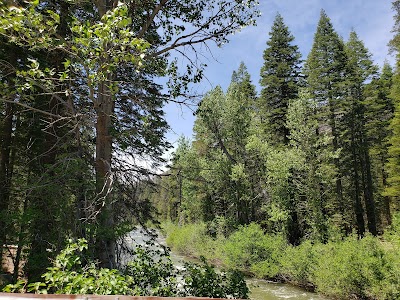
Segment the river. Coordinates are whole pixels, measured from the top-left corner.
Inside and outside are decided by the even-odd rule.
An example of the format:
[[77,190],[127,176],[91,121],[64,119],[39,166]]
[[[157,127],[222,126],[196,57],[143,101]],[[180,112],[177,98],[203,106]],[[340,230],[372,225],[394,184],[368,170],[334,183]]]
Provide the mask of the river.
[[[250,290],[250,299],[255,300],[279,300],[283,299],[302,300],[327,300],[327,298],[312,292],[308,292],[300,288],[287,284],[276,283],[260,279],[249,278],[245,279]],[[171,259],[176,267],[182,267],[183,261],[187,261],[188,259],[176,253],[171,252]],[[132,232],[128,238],[133,241],[137,243],[142,243],[145,237],[139,230]],[[158,240],[159,243],[165,245],[165,239],[161,237]]]

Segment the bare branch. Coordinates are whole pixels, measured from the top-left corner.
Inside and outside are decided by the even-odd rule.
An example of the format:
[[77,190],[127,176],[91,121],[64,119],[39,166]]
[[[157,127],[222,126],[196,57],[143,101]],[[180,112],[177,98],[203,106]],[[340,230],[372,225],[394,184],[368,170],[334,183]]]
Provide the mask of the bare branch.
[[161,0],[159,4],[155,7],[151,15],[149,15],[146,21],[146,23],[139,32],[137,36],[137,38],[142,38],[152,23],[155,17],[163,7],[169,0]]
[[[169,46],[156,52],[149,55],[146,57],[155,57],[167,52],[173,49],[184,46],[189,45],[193,45],[206,42],[207,41],[217,37],[224,33],[231,25],[226,26],[219,30],[213,33],[205,32],[203,38],[193,39],[201,32],[208,28],[213,22],[215,20],[219,17],[222,12],[223,14],[224,8],[229,4],[228,2],[221,6],[218,12],[217,12],[196,30],[190,33],[183,35],[179,37]],[[234,30],[238,29],[238,26],[232,26],[231,29]],[[237,4],[230,10],[233,10],[239,4]],[[187,41],[179,42],[183,40]]]
[[64,118],[64,117],[60,115],[56,115],[46,111],[35,108],[23,103],[5,99],[0,99],[0,101],[1,101],[13,104],[29,109],[29,110],[38,112],[45,115],[52,116],[50,117],[61,119],[59,118]]

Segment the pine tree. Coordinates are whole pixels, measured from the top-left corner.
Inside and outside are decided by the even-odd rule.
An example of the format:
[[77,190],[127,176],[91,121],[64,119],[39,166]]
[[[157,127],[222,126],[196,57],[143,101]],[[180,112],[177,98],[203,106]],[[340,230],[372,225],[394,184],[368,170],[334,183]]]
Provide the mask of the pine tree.
[[386,166],[386,170],[388,174],[387,182],[387,186],[385,190],[385,195],[393,198],[397,200],[400,196],[400,99],[400,75],[399,71],[400,63],[400,57],[398,57],[396,74],[393,78],[393,84],[390,97],[393,99],[394,107],[394,114],[392,119],[390,123],[390,127],[391,132],[388,143],[389,144],[388,153],[388,160]]
[[374,78],[367,86],[365,91],[366,121],[367,138],[370,145],[370,153],[374,170],[374,180],[377,190],[376,197],[382,217],[382,222],[385,218],[387,225],[390,225],[392,220],[391,215],[391,210],[390,197],[387,195],[383,195],[385,187],[387,186],[387,174],[385,167],[388,157],[388,139],[391,133],[389,126],[394,113],[394,106],[393,101],[390,97],[390,93],[392,85],[393,73],[392,67],[385,61],[379,78]]
[[390,97],[392,98],[394,105],[394,116],[390,123],[391,134],[389,140],[389,147],[388,152],[389,156],[386,168],[388,175],[387,181],[388,185],[385,190],[385,195],[392,197],[397,200],[400,198],[400,1],[398,0],[393,1],[393,9],[395,12],[395,25],[393,29],[395,35],[390,43],[392,50],[397,54],[396,67],[396,71],[393,80],[393,84]]
[[260,73],[261,77],[260,82],[262,89],[258,104],[259,112],[263,121],[267,123],[267,132],[271,134],[275,143],[281,143],[288,144],[288,130],[286,126],[286,116],[289,100],[296,98],[298,93],[298,86],[300,81],[301,55],[296,45],[293,45],[294,38],[285,24],[282,17],[279,13],[276,17],[271,30],[269,34],[270,38],[267,42],[267,47],[264,52],[263,56],[264,62]]
[[[335,31],[329,18],[322,9],[316,32],[314,38],[313,46],[305,64],[304,70],[307,80],[307,87],[317,104],[317,118],[319,123],[318,134],[329,135],[332,137],[331,147],[333,152],[337,152],[340,148],[338,126],[340,122],[341,115],[339,106],[344,97],[343,85],[345,80],[347,65],[347,57],[344,48],[344,44]],[[344,216],[345,208],[343,193],[342,174],[341,165],[339,159],[335,158],[334,163],[337,173],[335,188],[336,192],[336,197],[334,206],[338,207],[340,214]]]
[[372,56],[354,31],[351,31],[349,40],[346,44],[346,51],[348,58],[348,71],[347,75],[346,88],[348,92],[346,99],[342,106],[343,118],[341,129],[342,148],[343,148],[341,156],[343,169],[348,168],[350,175],[347,179],[350,184],[349,189],[350,198],[354,204],[354,207],[359,235],[363,235],[365,230],[363,208],[360,197],[363,197],[365,205],[369,232],[375,235],[377,234],[377,224],[374,199],[370,157],[365,125],[364,82],[369,79],[377,72],[377,68],[373,63],[371,59]]
[[390,124],[390,128],[392,132],[392,134],[389,140],[389,147],[388,151],[389,157],[387,162],[386,167],[388,174],[387,183],[389,184],[385,190],[385,195],[392,197],[396,200],[400,198],[400,103],[398,93],[398,88],[400,85],[400,76],[397,74],[394,79],[394,87],[392,96],[396,97],[395,102],[396,104],[395,109],[394,116]]

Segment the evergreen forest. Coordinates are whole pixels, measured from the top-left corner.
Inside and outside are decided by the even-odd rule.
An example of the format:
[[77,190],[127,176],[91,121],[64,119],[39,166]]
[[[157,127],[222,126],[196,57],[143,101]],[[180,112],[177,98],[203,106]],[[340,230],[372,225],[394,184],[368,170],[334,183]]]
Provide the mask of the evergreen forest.
[[154,179],[158,187],[155,191],[147,190],[144,197],[152,200],[165,223],[169,246],[189,256],[205,256],[218,264],[235,266],[258,277],[293,283],[343,299],[355,298],[370,299],[399,299],[398,266],[399,211],[400,183],[399,96],[398,92],[400,1],[393,1],[393,7],[396,13],[396,23],[390,47],[397,56],[397,65],[393,67],[387,62],[378,67],[372,60],[372,55],[354,30],[344,39],[338,35],[328,15],[322,9],[310,53],[304,58],[300,53],[294,37],[280,14],[275,17],[263,55],[263,64],[260,70],[261,93],[257,92],[244,63],[232,73],[231,83],[225,92],[219,85],[205,95],[197,107],[193,139],[181,138],[165,176]]
[[266,232],[281,232],[291,245],[298,245],[305,240],[326,242],[334,235],[346,236],[355,232],[360,238],[368,234],[375,236],[382,234],[390,224],[397,211],[397,201],[400,189],[397,170],[396,111],[396,74],[387,62],[380,68],[371,60],[371,55],[355,32],[351,31],[347,41],[342,40],[335,31],[329,17],[322,10],[311,50],[307,58],[303,61],[291,33],[279,13],[274,21],[263,57],[264,63],[260,71],[262,89],[259,96],[244,63],[233,73],[229,88],[225,92],[218,86],[206,94],[197,107],[193,140],[181,138],[167,173],[160,181],[162,197],[154,196],[153,201],[164,218],[182,223],[209,222],[222,217],[228,230],[254,222],[260,224]]
[[[275,16],[263,54],[258,93],[244,62],[233,73],[227,91],[218,86],[207,92],[196,105],[193,139],[182,137],[169,162],[163,156],[172,146],[165,136],[169,129],[164,110],[166,103],[186,104],[196,98],[190,87],[204,80],[205,66],[197,56],[197,49],[212,43],[221,46],[242,27],[254,25],[259,13],[256,0],[129,0],[125,1],[97,0],[4,1],[0,3],[0,231],[0,257],[12,254],[12,273],[5,291],[186,296],[248,298],[248,290],[238,269],[250,276],[290,283],[340,299],[400,299],[400,0],[392,1],[395,19],[390,47],[396,58],[396,65],[374,63],[372,55],[353,29],[346,38],[340,37],[326,12],[322,9],[310,52],[303,58],[293,36],[280,13]],[[201,258],[205,274],[198,265],[186,264],[187,285],[184,292],[176,288],[177,275],[168,259],[168,249],[128,249],[126,235],[139,226],[151,234],[150,228],[158,228],[167,238],[168,246],[184,255]],[[216,274],[211,263],[230,270],[227,276]],[[127,267],[122,262],[127,254],[134,259]]]

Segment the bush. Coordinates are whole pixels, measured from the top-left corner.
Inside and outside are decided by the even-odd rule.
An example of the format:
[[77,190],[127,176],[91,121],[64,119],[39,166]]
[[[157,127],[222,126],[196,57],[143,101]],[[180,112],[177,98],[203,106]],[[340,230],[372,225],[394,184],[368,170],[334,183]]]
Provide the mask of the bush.
[[383,242],[381,243],[383,248],[385,252],[385,261],[383,269],[384,271],[384,278],[377,285],[373,287],[373,293],[377,299],[400,299],[400,251],[399,253],[400,245],[400,213],[395,213],[393,217],[391,228],[385,232]]
[[[359,240],[355,235],[342,239],[338,236],[326,244],[314,243],[307,241],[296,247],[289,246],[281,236],[266,235],[259,225],[253,224],[241,227],[227,238],[218,233],[215,240],[207,235],[205,225],[186,225],[182,227],[175,226],[167,240],[180,246],[173,249],[198,257],[205,253],[208,258],[218,258],[226,267],[237,268],[243,271],[251,272],[260,278],[281,279],[302,286],[315,289],[320,292],[341,299],[355,298],[376,299],[400,299],[400,254],[398,250],[400,246],[400,214],[394,217],[392,228],[386,232],[384,236],[380,238],[369,236]],[[190,250],[185,250],[187,246]]]
[[132,280],[131,286],[134,295],[147,296],[174,297],[178,292],[178,281],[177,283],[178,273],[170,258],[168,248],[160,248],[151,242],[150,242],[145,246],[137,245],[133,252],[132,260],[129,261],[123,273],[133,279]]
[[281,236],[266,235],[258,224],[253,223],[249,225],[241,227],[227,239],[223,249],[224,256],[223,261],[224,264],[229,267],[236,267],[240,269],[253,272],[259,277],[268,278],[276,277],[280,271],[280,258],[287,244]]
[[226,218],[222,216],[218,216],[213,219],[213,220],[208,222],[207,225],[207,234],[215,239],[223,239],[227,237],[233,233],[237,228],[237,226],[236,221],[230,218]]
[[22,280],[13,285],[6,286],[4,292],[30,292],[48,294],[46,293],[63,294],[100,294],[104,295],[121,294],[132,294],[131,285],[133,281],[130,276],[125,276],[116,270],[105,269],[97,269],[94,262],[82,267],[81,258],[81,254],[83,250],[87,249],[87,243],[83,238],[75,242],[69,241],[67,247],[58,255],[53,263],[53,266],[48,268],[46,273],[42,275],[44,282],[38,282],[27,284]]
[[385,242],[382,247],[385,249],[385,253],[382,264],[383,276],[382,280],[378,281],[372,288],[372,292],[376,299],[400,299],[400,255],[398,246],[392,244],[388,244]]
[[373,287],[377,285],[384,277],[384,269],[385,263],[383,250],[376,238],[368,236],[359,241],[356,236],[350,236],[341,242],[329,243],[320,248],[317,266],[313,276],[313,281],[317,286],[317,290],[326,294],[337,296],[341,298],[357,297],[366,298],[373,298]]
[[280,262],[281,267],[282,265],[282,273],[286,280],[300,286],[308,287],[313,286],[311,282],[317,262],[318,257],[317,257],[315,248],[320,245],[314,245],[307,241],[296,247],[288,246],[282,256]]
[[204,223],[200,223],[196,224],[188,224],[183,226],[179,226],[170,224],[165,228],[167,235],[166,241],[169,246],[179,253],[186,256],[198,256],[198,249],[203,248],[202,244],[206,239],[206,227]]
[[184,287],[181,295],[184,296],[212,297],[223,298],[234,298],[247,299],[249,291],[243,276],[241,272],[231,270],[225,273],[218,274],[212,265],[208,264],[205,258],[201,256],[202,265],[191,263],[185,263],[183,272],[182,273],[184,280]]

